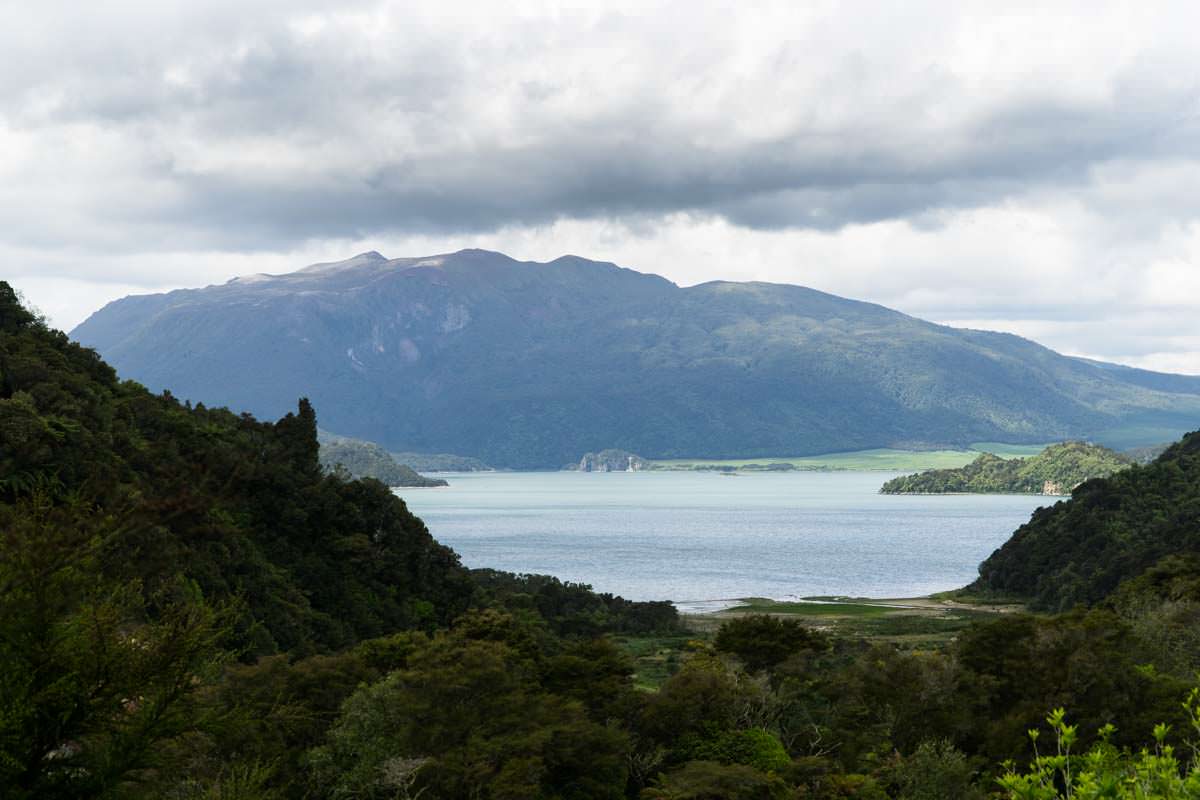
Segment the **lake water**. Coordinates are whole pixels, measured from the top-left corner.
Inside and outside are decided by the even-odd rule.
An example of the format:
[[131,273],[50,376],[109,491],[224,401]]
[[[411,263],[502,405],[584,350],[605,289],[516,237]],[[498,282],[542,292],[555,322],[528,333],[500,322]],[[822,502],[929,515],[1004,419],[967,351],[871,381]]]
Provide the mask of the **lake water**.
[[752,596],[786,599],[820,594],[883,598],[912,597],[963,586],[975,578],[978,564],[1050,498],[1006,495],[894,496],[877,494],[879,486],[897,473],[869,472],[801,472],[731,476],[701,472],[596,473],[561,472],[446,474],[450,488],[395,490],[440,541],[456,549],[467,566],[548,574],[637,600],[669,599],[691,608],[703,608],[705,602]]

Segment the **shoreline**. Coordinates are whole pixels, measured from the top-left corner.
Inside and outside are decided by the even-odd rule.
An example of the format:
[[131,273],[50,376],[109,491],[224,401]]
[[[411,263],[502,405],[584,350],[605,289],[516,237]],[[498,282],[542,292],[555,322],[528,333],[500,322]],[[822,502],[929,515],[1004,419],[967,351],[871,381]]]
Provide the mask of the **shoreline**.
[[864,609],[871,609],[880,614],[908,612],[931,613],[962,612],[1004,614],[1024,610],[1024,605],[1016,601],[976,602],[935,594],[922,596],[895,598],[872,598],[835,595],[827,596],[811,596],[782,600],[763,598],[738,598],[695,601],[671,601],[682,617],[709,618],[727,618],[760,613],[784,616],[842,616],[838,612],[844,608],[845,615],[862,614]]

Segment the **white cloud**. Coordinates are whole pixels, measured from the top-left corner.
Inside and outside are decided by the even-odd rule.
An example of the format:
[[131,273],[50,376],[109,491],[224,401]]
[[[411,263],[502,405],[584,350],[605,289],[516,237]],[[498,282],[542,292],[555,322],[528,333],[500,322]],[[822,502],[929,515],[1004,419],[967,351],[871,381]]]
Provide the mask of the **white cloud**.
[[116,294],[221,282],[236,274],[284,271],[368,249],[408,256],[481,245],[541,261],[568,252],[662,273],[683,284],[719,278],[797,282],[935,319],[1021,332],[1067,352],[1200,373],[1200,199],[1200,63],[1193,54],[1198,12],[1187,2],[1145,7],[1094,4],[768,3],[747,7],[700,3],[515,4],[428,2],[172,2],[87,5],[46,2],[13,8],[0,32],[0,250],[8,276],[65,328]]

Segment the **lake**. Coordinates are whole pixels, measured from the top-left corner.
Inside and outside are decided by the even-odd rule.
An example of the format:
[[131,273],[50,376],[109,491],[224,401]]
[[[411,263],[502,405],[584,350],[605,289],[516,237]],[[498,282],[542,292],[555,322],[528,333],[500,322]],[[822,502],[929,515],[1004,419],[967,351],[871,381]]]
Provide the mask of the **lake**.
[[705,472],[582,473],[574,472],[511,472],[447,474],[448,488],[395,490],[441,542],[454,548],[467,566],[548,574],[637,600],[668,599],[692,610],[711,602],[752,596],[786,600],[819,594],[883,598],[911,597],[961,587],[975,578],[978,565],[1039,507],[1054,498],[1008,495],[895,496],[877,494],[879,486],[899,473],[874,472],[792,472],[731,476]]

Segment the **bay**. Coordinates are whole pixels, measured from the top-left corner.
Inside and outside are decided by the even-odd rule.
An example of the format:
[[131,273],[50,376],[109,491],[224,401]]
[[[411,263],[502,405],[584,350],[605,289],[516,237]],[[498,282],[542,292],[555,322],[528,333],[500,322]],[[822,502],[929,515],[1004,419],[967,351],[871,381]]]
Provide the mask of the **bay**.
[[805,472],[729,475],[704,472],[589,473],[567,472],[504,472],[447,474],[449,488],[396,490],[439,541],[457,550],[467,566],[552,575],[636,600],[671,600],[685,608],[700,608],[741,597],[788,599],[818,595],[884,598],[913,597],[960,587],[973,580],[982,561],[1040,506],[1054,498],[1012,495],[895,496],[877,494],[882,483],[900,473],[876,472]]

